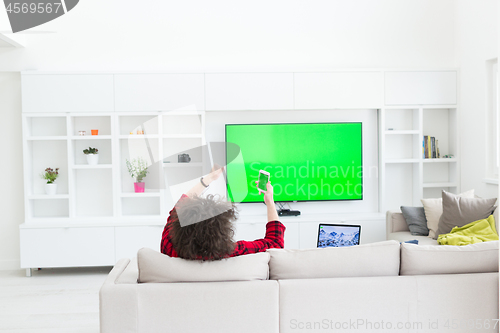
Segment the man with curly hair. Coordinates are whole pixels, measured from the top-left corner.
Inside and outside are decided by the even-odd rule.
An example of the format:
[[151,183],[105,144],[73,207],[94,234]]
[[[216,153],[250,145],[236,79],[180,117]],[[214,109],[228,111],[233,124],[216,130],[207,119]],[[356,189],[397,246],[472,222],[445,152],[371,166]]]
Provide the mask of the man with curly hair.
[[200,179],[200,182],[184,195],[180,199],[171,211],[162,235],[161,248],[162,253],[172,257],[177,257],[194,260],[219,260],[225,258],[254,253],[262,252],[269,248],[283,248],[285,226],[279,221],[273,198],[273,188],[269,181],[267,184],[267,190],[264,194],[264,201],[267,207],[267,220],[265,237],[252,241],[242,241],[233,242],[234,228],[233,222],[237,220],[238,216],[236,208],[234,204],[211,195],[204,198],[199,196],[207,187],[221,175],[223,169],[219,169]]

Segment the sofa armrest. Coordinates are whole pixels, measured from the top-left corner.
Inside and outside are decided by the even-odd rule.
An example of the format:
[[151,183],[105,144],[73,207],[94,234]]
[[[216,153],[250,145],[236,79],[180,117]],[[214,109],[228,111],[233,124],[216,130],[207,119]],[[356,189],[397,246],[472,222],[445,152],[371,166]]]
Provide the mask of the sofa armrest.
[[138,307],[137,284],[118,284],[116,283],[121,274],[123,273],[130,263],[130,259],[121,259],[116,264],[107,277],[99,292],[99,303],[100,309],[99,313],[100,319],[100,333],[129,332],[137,332]]
[[396,232],[408,231],[409,233],[409,229],[405,219],[402,213],[397,211],[387,211],[386,216],[386,238],[388,239],[389,234]]

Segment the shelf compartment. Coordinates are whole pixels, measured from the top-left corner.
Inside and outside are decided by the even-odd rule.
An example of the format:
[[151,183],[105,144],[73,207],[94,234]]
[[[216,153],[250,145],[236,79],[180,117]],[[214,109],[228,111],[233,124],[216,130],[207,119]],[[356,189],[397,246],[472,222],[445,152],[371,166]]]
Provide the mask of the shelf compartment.
[[122,215],[125,216],[160,216],[160,197],[121,197]]
[[176,168],[193,167],[202,167],[204,163],[200,162],[190,162],[188,163],[163,163],[163,168]]
[[397,135],[387,135],[385,138],[385,160],[402,159],[420,159],[422,154],[421,140],[419,135],[408,135],[401,134]]
[[34,219],[39,218],[69,218],[69,198],[55,198],[52,200],[46,200],[43,198],[38,199],[35,195],[34,198],[29,200],[29,205],[30,217]]
[[72,116],[71,119],[72,132],[71,135],[77,136],[80,131],[86,131],[86,136],[91,136],[91,130],[96,129],[98,130],[98,136],[111,136],[111,116]]
[[49,116],[47,117],[26,117],[26,121],[27,137],[33,139],[39,137],[56,137],[67,136],[66,116]]
[[[458,147],[457,120],[457,110],[453,108],[448,109],[446,108],[425,108],[423,111],[423,135],[434,136],[439,143],[440,156],[449,155],[451,154],[457,157]],[[422,136],[421,140],[423,140]]]
[[383,132],[387,135],[418,135],[420,132],[417,130],[387,130]]
[[430,186],[425,186],[425,184],[444,184],[444,186],[431,186],[434,187],[452,187],[456,186],[458,176],[457,173],[457,163],[423,163],[423,181],[424,187],[432,187]]
[[393,132],[388,130],[389,128],[393,128],[393,131],[417,131],[418,134],[419,126],[419,108],[413,108],[411,109],[385,109],[385,123],[384,130],[387,132]]
[[162,117],[162,130],[164,135],[174,136],[183,135],[201,135],[202,131],[202,115],[166,115]]
[[112,136],[110,135],[87,135],[89,134],[82,136],[71,136],[70,138],[73,140],[104,140],[104,139],[108,140],[112,139]]
[[387,164],[398,164],[413,163],[417,163],[421,160],[417,159],[386,159],[385,162]]
[[28,199],[44,200],[61,199],[67,199],[69,198],[69,194],[61,194],[51,195],[43,194],[39,194],[37,195],[30,195],[29,194]]
[[85,154],[83,152],[84,149],[88,149],[90,145],[90,147],[98,149],[99,159],[98,165],[105,164],[112,164],[112,149],[111,140],[101,139],[95,139],[90,142],[86,140],[78,140],[72,141],[73,152],[74,156],[74,160],[73,161],[75,166],[88,166]]
[[456,186],[444,186],[440,187],[424,187],[423,190],[423,198],[442,198],[442,190],[456,194],[458,194],[458,190],[457,192],[458,187]]
[[456,187],[458,186],[457,183],[449,182],[437,182],[435,183],[424,183],[423,186],[425,188],[443,188]]
[[134,193],[134,184],[135,180],[130,175],[127,168],[126,161],[129,160],[131,161],[136,158],[143,158],[147,163],[149,172],[144,179],[146,191],[150,191],[152,190],[159,191],[162,183],[160,180],[162,165],[159,155],[159,139],[145,139],[143,140],[120,140],[120,157],[119,161],[120,167],[120,187],[122,193]]
[[178,155],[183,154],[188,154],[191,158],[190,163],[201,163],[203,159],[203,155],[202,138],[182,138],[172,139],[168,139],[163,139],[163,160],[169,162],[173,164],[178,162]]
[[141,193],[129,192],[131,193],[122,193],[119,195],[123,198],[128,197],[126,198],[131,198],[150,197],[160,197],[161,193],[160,194],[159,190],[153,191],[155,190],[150,190],[146,189],[145,192]]
[[159,135],[149,135],[143,134],[145,135],[139,134],[130,134],[126,135],[121,135],[120,134],[119,139],[134,139],[132,140],[141,139],[158,139],[159,137]]
[[113,216],[113,197],[112,174],[111,169],[76,169],[74,172],[75,207],[76,217],[102,217]]
[[157,115],[143,115],[139,116],[119,116],[119,135],[130,135],[131,132],[137,135],[137,131],[144,131],[144,135],[158,135],[159,121]]
[[75,165],[74,164],[73,169],[110,169],[112,168],[112,164],[99,164],[97,165]]
[[432,159],[423,159],[423,162],[426,163],[455,163],[459,161],[455,158],[434,158]]
[[28,151],[26,165],[28,165],[29,170],[27,176],[31,179],[24,179],[32,186],[29,186],[27,195],[40,195],[45,194],[45,187],[46,181],[41,176],[44,172],[45,169],[49,167],[53,169],[59,168],[59,176],[55,182],[57,185],[57,194],[68,194],[68,169],[67,146],[67,141],[63,140],[49,140],[47,141],[28,141]]

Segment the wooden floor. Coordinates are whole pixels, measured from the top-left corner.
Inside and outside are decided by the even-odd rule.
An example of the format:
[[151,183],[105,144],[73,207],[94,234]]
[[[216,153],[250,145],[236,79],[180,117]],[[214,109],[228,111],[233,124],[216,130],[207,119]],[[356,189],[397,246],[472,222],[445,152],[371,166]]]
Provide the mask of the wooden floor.
[[111,268],[105,267],[98,268],[74,268],[33,270],[33,277],[25,277],[25,270],[11,271],[0,271],[0,332],[67,333],[77,332],[86,333],[99,333],[99,303],[98,292]]

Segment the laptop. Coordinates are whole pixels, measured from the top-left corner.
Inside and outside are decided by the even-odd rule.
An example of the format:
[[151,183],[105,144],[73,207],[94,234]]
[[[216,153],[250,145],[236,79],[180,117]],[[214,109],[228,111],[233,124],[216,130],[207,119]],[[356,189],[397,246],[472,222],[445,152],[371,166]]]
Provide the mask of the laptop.
[[359,225],[333,224],[319,224],[317,243],[317,248],[334,247],[343,247],[350,246],[359,245],[360,238],[361,226]]

